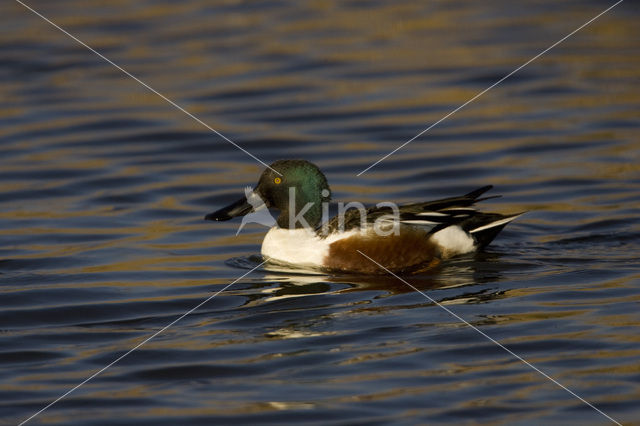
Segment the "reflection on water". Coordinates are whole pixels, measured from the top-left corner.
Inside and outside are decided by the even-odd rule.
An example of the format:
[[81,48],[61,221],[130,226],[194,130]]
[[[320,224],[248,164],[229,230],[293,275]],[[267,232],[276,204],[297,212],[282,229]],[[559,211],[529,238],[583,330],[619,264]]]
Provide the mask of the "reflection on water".
[[[639,418],[640,191],[638,8],[625,2],[362,176],[354,175],[609,6],[603,3],[511,2],[260,2],[249,5],[232,2],[33,2],[29,4],[268,163],[283,157],[303,157],[319,165],[328,177],[335,201],[406,202],[447,197],[493,183],[504,198],[488,201],[487,211],[531,212],[504,230],[485,253],[452,260],[409,282],[622,423],[631,424]],[[202,214],[230,203],[246,184],[254,184],[263,167],[15,3],[3,4],[0,41],[0,419],[17,424],[258,264],[264,228],[250,224],[236,237],[237,222],[205,224]],[[598,424],[608,420],[401,282],[389,277],[343,276],[276,270],[273,265],[259,268],[33,420],[61,424],[158,424],[291,422],[400,423]]]
[[[264,263],[264,259],[259,255],[246,256],[229,259],[226,264],[232,267],[252,269],[262,266],[262,270],[273,273],[275,275],[265,275],[266,280],[272,279],[277,282],[288,283],[287,289],[323,282],[348,283],[351,290],[380,290],[394,293],[403,292],[412,292],[416,289],[423,290],[458,287],[500,280],[500,267],[509,267],[509,264],[499,264],[500,254],[481,252],[470,255],[460,256],[441,264],[419,275],[413,275],[404,279],[410,279],[411,287],[397,278],[390,275],[366,275],[360,276],[352,274],[328,273],[321,270],[301,267],[294,265],[269,262]],[[300,294],[302,291],[296,291],[292,294]]]

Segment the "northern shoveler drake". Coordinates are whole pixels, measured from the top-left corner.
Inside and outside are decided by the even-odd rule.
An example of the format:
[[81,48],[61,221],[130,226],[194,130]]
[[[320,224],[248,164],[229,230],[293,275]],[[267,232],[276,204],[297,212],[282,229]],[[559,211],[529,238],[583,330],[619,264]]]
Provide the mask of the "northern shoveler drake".
[[247,189],[244,197],[232,204],[205,216],[206,220],[222,221],[256,212],[266,207],[278,209],[280,213],[275,224],[267,233],[262,244],[261,254],[268,260],[281,264],[332,271],[378,274],[386,272],[358,251],[360,251],[396,274],[414,274],[427,270],[441,261],[457,255],[473,252],[487,246],[507,224],[522,214],[504,215],[496,213],[482,213],[472,207],[475,203],[497,196],[479,198],[493,186],[484,186],[465,195],[432,201],[400,205],[382,203],[370,208],[351,208],[324,222],[322,217],[327,215],[330,190],[326,178],[317,166],[305,160],[278,160],[262,173],[255,190]]

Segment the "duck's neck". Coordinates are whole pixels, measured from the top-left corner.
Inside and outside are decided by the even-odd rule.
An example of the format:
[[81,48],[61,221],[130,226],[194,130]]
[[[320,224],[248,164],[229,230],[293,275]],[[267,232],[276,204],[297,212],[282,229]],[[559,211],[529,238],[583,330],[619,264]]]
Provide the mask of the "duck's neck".
[[322,202],[319,197],[315,200],[312,200],[308,197],[298,196],[290,200],[286,207],[281,209],[281,212],[277,219],[277,223],[280,228],[293,229],[308,228],[315,229],[321,224],[322,218]]

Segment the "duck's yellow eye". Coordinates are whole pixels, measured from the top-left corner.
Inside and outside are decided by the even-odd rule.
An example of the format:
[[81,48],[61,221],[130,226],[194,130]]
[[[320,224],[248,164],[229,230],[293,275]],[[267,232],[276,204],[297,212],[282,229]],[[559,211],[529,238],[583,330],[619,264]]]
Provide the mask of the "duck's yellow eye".
[[276,184],[280,184],[282,180],[280,177],[276,177],[274,180],[275,185]]

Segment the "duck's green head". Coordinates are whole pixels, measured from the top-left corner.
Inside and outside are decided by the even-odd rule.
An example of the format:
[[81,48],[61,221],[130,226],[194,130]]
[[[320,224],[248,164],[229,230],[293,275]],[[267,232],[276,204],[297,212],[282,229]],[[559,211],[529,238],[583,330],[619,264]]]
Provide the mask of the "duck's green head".
[[[278,160],[270,165],[261,175],[257,187],[253,190],[253,195],[259,196],[267,207],[279,209],[280,213],[277,219],[278,226],[282,228],[301,228],[307,226],[315,228],[321,224],[322,216],[322,203],[330,201],[330,190],[326,178],[317,166],[305,160]],[[205,219],[210,220],[222,221],[254,212],[255,200],[251,200],[252,194],[245,194],[245,197],[230,205],[206,216]]]

